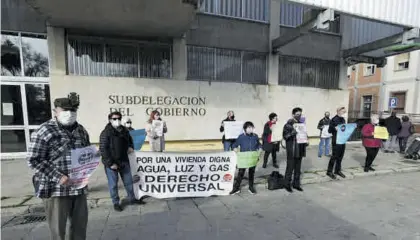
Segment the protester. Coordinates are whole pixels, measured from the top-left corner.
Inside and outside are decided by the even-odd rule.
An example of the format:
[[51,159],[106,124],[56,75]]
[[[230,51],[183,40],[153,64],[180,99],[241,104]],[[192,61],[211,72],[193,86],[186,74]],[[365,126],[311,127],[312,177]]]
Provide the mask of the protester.
[[415,133],[414,126],[409,120],[409,117],[407,116],[403,116],[402,119],[402,123],[400,131],[398,134],[399,143],[400,151],[401,154],[404,154],[407,146],[407,142],[410,136]]
[[322,157],[324,148],[325,148],[325,156],[328,156],[329,154],[330,137],[324,136],[322,134],[324,127],[329,127],[330,121],[330,114],[329,112],[325,112],[324,116],[319,122],[317,128],[318,129],[320,130],[320,140],[318,153],[318,157],[320,158]]
[[272,133],[272,128],[274,127],[278,120],[277,114],[272,112],[269,116],[269,120],[264,126],[262,137],[263,141],[263,150],[265,151],[264,156],[263,168],[267,168],[268,158],[271,153],[273,166],[275,168],[279,168],[279,167],[276,160],[276,153],[279,149],[279,142],[273,142],[271,141]]
[[[304,191],[301,187],[300,181],[301,167],[302,158],[306,156],[306,148],[309,143],[297,143],[297,132],[295,129],[294,125],[301,122],[300,121],[302,114],[302,108],[295,108],[292,110],[293,118],[288,120],[283,129],[283,138],[286,142],[287,163],[285,175],[285,189],[289,192],[293,192],[291,185],[291,183],[293,188],[299,191]],[[292,174],[294,175],[292,184]]]
[[132,122],[130,118],[127,118],[125,122],[125,127],[130,131],[135,130],[132,126]]
[[[327,172],[327,176],[328,176],[333,179],[337,179],[336,178],[335,174],[341,176],[339,177],[345,178],[346,176],[342,173],[341,168],[342,159],[343,159],[345,151],[346,145],[344,144],[338,144],[336,143],[337,137],[337,126],[341,124],[345,124],[346,122],[344,116],[346,112],[346,108],[345,107],[341,107],[337,109],[337,115],[332,118],[329,127],[329,131],[332,135],[332,155],[329,162]],[[334,166],[335,164],[335,170],[333,174],[333,171]]]
[[113,112],[108,115],[108,123],[100,135],[100,150],[102,157],[102,161],[105,167],[105,171],[108,181],[108,185],[112,202],[114,206],[114,210],[119,211],[123,210],[121,206],[118,191],[118,176],[119,174],[124,184],[128,199],[133,203],[141,204],[144,202],[135,199],[132,176],[130,166],[128,154],[134,152],[132,139],[127,129],[121,123],[122,116],[120,112]]
[[374,138],[374,134],[375,126],[378,126],[379,122],[379,116],[374,114],[371,117],[371,122],[364,125],[362,129],[362,137],[363,146],[365,147],[366,151],[366,157],[364,169],[365,172],[372,171],[376,171],[374,170],[376,169],[372,168],[372,164],[376,157],[381,147],[382,143],[381,139],[376,139]]
[[396,112],[392,111],[390,118],[389,116],[385,121],[385,125],[388,131],[389,135],[389,139],[386,141],[385,146],[385,152],[388,153],[394,153],[395,151],[395,147],[397,144],[397,136],[400,131],[401,127],[401,120],[396,116]]
[[[226,140],[225,135],[223,135],[222,140],[223,145],[224,149],[224,151],[229,151],[233,150],[232,146],[234,143],[236,139],[227,139]],[[225,131],[224,126],[224,122],[229,121],[235,121],[235,116],[233,111],[228,111],[227,114],[227,118],[222,121],[221,124],[220,129],[219,129],[222,134]]]
[[54,118],[42,124],[37,131],[31,134],[31,141],[29,147],[27,160],[30,167],[35,170],[33,181],[37,197],[43,199],[47,221],[49,226],[50,234],[51,239],[65,239],[66,233],[66,226],[68,219],[70,222],[69,231],[67,235],[68,239],[78,239],[82,240],[86,239],[86,233],[88,218],[87,187],[80,189],[72,188],[69,176],[71,167],[71,154],[72,150],[87,147],[91,145],[88,134],[84,127],[77,122],[77,112],[79,105],[79,96],[75,93],[70,93],[67,98],[58,98],[54,100]]
[[[236,140],[232,146],[234,149],[240,147],[240,152],[257,151],[261,148],[261,146],[258,135],[254,133],[254,123],[247,121],[249,122],[245,122],[243,127],[244,131]],[[246,170],[246,168],[240,168],[236,179],[234,185],[233,189],[230,194],[232,195],[235,194],[240,193],[240,186]],[[257,193],[254,187],[254,178],[256,166],[248,168],[249,187],[249,191],[252,195]]]
[[[160,113],[156,110],[155,110],[151,112],[149,120],[147,122],[146,127],[146,131],[148,138],[150,146],[152,152],[163,152],[165,149],[165,134],[167,133],[167,129],[166,122],[161,120],[160,115]],[[153,123],[154,119],[156,121],[160,121],[163,125],[162,132],[161,132],[153,127]]]

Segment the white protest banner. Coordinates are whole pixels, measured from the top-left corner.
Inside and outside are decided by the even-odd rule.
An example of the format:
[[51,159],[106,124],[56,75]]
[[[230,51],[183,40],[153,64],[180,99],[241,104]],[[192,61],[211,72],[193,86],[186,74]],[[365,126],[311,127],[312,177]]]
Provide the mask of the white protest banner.
[[329,128],[329,125],[324,125],[322,129],[321,136],[321,138],[331,138],[332,136],[332,134],[328,132]]
[[284,127],[279,124],[273,124],[272,127],[271,142],[278,142],[282,140],[283,128]]
[[308,138],[307,133],[306,124],[302,123],[297,123],[293,125],[297,133],[296,138],[297,143],[308,143]]
[[135,195],[138,200],[143,196],[149,196],[160,199],[164,198],[185,197],[206,197],[214,195],[228,195],[233,187],[236,162],[236,152],[197,153],[167,152],[141,152],[139,151],[129,155]]
[[153,120],[152,123],[152,131],[155,132],[158,137],[164,136],[163,135],[163,125],[164,127],[163,121],[159,120]]
[[225,139],[237,139],[239,135],[243,133],[243,128],[244,122],[242,121],[224,121],[224,129]]
[[72,188],[79,189],[84,188],[88,183],[89,178],[99,165],[101,157],[96,147],[92,145],[88,147],[82,148],[73,149],[71,152],[71,167],[69,177]]

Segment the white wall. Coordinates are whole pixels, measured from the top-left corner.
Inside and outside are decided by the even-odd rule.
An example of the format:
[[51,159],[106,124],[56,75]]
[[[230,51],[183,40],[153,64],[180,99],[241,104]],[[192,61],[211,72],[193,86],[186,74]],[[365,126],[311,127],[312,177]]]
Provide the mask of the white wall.
[[143,129],[148,118],[145,112],[147,108],[156,106],[137,104],[110,104],[109,95],[152,96],[155,100],[158,96],[185,97],[200,97],[205,98],[206,104],[202,106],[160,106],[174,108],[193,108],[197,107],[205,109],[205,116],[164,116],[163,119],[167,121],[168,129],[167,140],[199,140],[220,139],[221,135],[219,131],[220,123],[226,116],[227,110],[234,110],[238,120],[253,121],[259,134],[261,134],[264,123],[268,120],[268,113],[275,112],[279,115],[280,122],[285,122],[291,115],[292,108],[298,106],[303,108],[303,112],[307,119],[309,135],[314,136],[318,135],[316,128],[319,119],[323,117],[325,110],[334,113],[336,108],[340,106],[348,106],[348,91],[293,87],[228,83],[168,80],[160,79],[113,78],[74,76],[52,76],[51,81],[51,98],[64,97],[69,93],[73,91],[80,94],[81,105],[79,111],[79,122],[86,127],[91,135],[92,142],[98,142],[99,134],[107,122],[107,116],[111,108],[129,108],[134,127]]
[[409,69],[400,71],[395,71],[394,67],[394,63],[395,57],[389,57],[387,60],[387,64],[385,68],[384,90],[383,105],[383,110],[388,110],[388,104],[389,98],[391,93],[401,91],[406,92],[406,100],[405,113],[414,113],[419,114],[420,112],[420,50],[410,52]]

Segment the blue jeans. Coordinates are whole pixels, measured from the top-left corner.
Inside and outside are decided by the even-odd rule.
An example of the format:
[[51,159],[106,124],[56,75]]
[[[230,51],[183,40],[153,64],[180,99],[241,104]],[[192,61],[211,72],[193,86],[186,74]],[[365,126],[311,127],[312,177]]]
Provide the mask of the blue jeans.
[[223,142],[224,150],[225,151],[231,151],[233,150],[232,146],[234,142],[229,141],[225,141]]
[[330,138],[321,138],[320,141],[318,155],[320,158],[323,154],[324,147],[325,145],[325,156],[327,156],[329,154]]
[[125,189],[127,193],[128,199],[131,201],[135,200],[135,197],[133,189],[133,183],[129,162],[125,162],[121,164],[117,170],[114,170],[108,167],[105,167],[106,177],[107,175],[109,189],[111,198],[114,205],[120,203],[120,200],[118,192],[118,174],[120,175],[122,180],[124,184]]

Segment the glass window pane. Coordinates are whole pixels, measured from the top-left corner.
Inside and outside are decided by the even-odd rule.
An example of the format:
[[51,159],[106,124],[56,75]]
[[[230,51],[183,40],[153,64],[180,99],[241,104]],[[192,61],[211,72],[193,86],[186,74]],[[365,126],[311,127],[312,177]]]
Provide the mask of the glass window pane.
[[236,50],[216,49],[216,80],[220,81],[237,82],[241,82],[241,52]]
[[144,46],[140,47],[139,51],[140,59],[140,77],[159,78],[171,78],[171,68],[172,68],[170,59],[171,53],[171,46],[154,46],[148,45],[150,46]]
[[22,35],[22,50],[23,56],[24,72],[25,76],[32,77],[49,77],[48,49],[46,36],[42,35]]
[[45,84],[25,84],[25,88],[27,104],[28,114],[28,119],[29,125],[39,125],[51,119],[52,117],[49,85]]
[[3,34],[2,32],[1,37],[1,75],[6,76],[21,76],[21,67],[20,48],[19,37],[16,35]]
[[138,77],[138,50],[136,46],[112,45],[106,44],[106,75],[116,77]]
[[26,146],[25,134],[24,130],[1,130],[1,152],[6,153],[25,152],[27,151]]
[[192,46],[187,46],[187,79],[192,80],[213,80],[215,71],[215,49],[211,48]]
[[105,76],[104,67],[104,45],[101,43],[92,43],[85,41],[79,40],[69,39],[68,44],[68,69],[70,74],[78,75],[95,76]]
[[23,122],[22,100],[20,86],[18,85],[1,85],[1,126],[19,125],[23,125],[24,121]]

